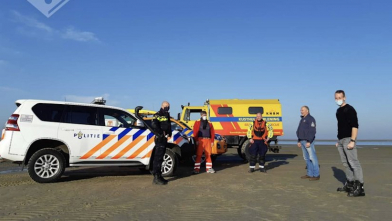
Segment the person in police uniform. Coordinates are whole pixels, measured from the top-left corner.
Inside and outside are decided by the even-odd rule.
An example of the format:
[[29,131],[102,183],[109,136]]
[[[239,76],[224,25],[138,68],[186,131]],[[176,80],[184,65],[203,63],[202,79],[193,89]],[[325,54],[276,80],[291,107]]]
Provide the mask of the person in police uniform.
[[166,100],[162,104],[161,108],[153,117],[152,123],[152,127],[155,133],[155,146],[153,164],[153,176],[154,174],[153,184],[161,185],[165,185],[169,182],[163,178],[161,169],[164,155],[166,151],[167,141],[172,135],[170,117],[169,111],[170,105]]
[[249,148],[250,157],[249,164],[250,162],[249,171],[250,173],[254,172],[258,154],[259,156],[259,171],[266,173],[265,162],[265,157],[268,150],[268,142],[273,136],[273,129],[271,125],[265,121],[264,121],[262,117],[262,113],[257,113],[255,121],[251,123],[248,129],[247,136],[250,141],[251,145]]

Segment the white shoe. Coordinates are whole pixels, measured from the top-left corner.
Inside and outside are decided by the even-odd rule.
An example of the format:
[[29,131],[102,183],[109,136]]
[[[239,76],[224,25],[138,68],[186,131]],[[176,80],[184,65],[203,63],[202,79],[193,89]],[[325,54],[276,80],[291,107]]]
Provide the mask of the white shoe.
[[216,173],[216,171],[212,168],[211,168],[207,170],[207,173]]

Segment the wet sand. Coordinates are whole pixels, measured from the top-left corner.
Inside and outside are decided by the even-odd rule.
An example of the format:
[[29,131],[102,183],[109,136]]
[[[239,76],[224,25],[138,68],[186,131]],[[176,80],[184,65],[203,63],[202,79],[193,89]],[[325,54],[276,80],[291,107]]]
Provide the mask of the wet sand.
[[320,165],[321,179],[317,181],[302,180],[299,176],[306,175],[305,164],[300,149],[291,145],[284,145],[280,153],[268,153],[267,157],[269,170],[267,174],[256,172],[251,174],[247,173],[248,167],[236,154],[236,149],[231,149],[215,161],[214,166],[217,173],[192,175],[192,164],[184,164],[178,169],[176,177],[168,178],[171,182],[166,186],[152,186],[152,176],[135,168],[121,167],[79,168],[67,169],[64,175],[57,183],[47,184],[38,184],[31,180],[26,171],[20,171],[17,166],[6,162],[0,162],[0,220],[201,220],[389,220],[392,215],[392,146],[381,146],[359,148],[359,156],[364,172],[366,197],[350,198],[344,193],[336,192],[337,187],[342,186],[345,179],[343,168],[336,148],[332,146],[316,146]]

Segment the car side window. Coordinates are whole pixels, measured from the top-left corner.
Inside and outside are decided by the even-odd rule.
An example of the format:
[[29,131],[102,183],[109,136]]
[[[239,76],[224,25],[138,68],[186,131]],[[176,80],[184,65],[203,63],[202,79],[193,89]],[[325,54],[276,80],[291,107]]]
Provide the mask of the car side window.
[[175,122],[171,122],[171,130],[175,130],[182,131],[183,129],[180,125]]
[[135,125],[136,119],[128,113],[120,110],[105,108],[100,108],[99,113],[100,124],[101,126],[114,127],[120,127],[127,128],[132,126]]
[[59,104],[54,104],[38,103],[32,107],[32,110],[37,117],[41,120],[43,121],[54,122],[61,122],[64,113],[65,107],[65,105]]
[[94,125],[92,126],[98,125],[97,116],[97,109],[96,107],[84,106],[73,105],[69,105],[68,107],[67,105],[67,110],[65,116],[65,123],[77,124],[92,125]]

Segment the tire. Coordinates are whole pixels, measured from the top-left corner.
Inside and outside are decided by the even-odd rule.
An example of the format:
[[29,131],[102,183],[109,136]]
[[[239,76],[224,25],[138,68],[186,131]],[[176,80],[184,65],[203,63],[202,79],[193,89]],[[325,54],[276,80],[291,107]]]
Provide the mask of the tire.
[[28,163],[28,172],[31,178],[35,181],[39,183],[48,183],[53,182],[59,179],[62,175],[64,173],[66,160],[64,156],[58,151],[51,148],[46,148],[38,151],[33,154]]
[[237,150],[238,155],[243,159],[245,160],[245,156],[246,155],[242,154],[242,147],[238,147]]
[[251,146],[250,140],[246,140],[243,144],[241,148],[241,153],[243,157],[242,158],[247,161],[249,161],[250,157],[249,150],[250,144]]
[[162,174],[162,176],[165,177],[173,176],[175,173],[178,166],[178,160],[176,154],[171,150],[167,148],[164,157],[162,164],[162,170],[161,168]]

